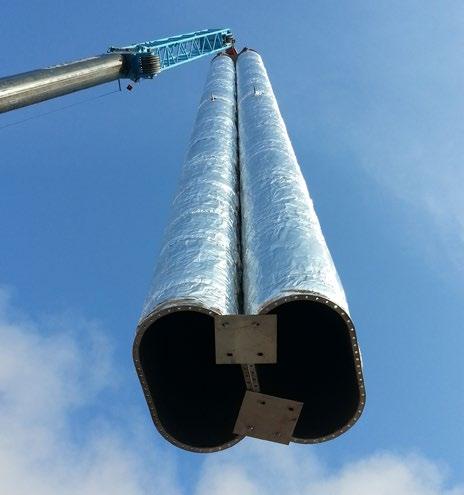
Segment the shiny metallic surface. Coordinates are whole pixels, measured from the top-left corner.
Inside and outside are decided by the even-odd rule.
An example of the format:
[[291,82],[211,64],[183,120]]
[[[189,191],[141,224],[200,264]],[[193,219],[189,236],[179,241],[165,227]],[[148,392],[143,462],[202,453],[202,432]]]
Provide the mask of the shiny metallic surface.
[[237,139],[235,117],[235,72],[233,62],[228,56],[220,56],[213,60],[202,97],[177,191],[172,207],[172,213],[157,262],[152,285],[144,305],[141,320],[160,307],[174,306],[181,302],[202,306],[219,314],[238,314],[238,282],[237,269],[239,262],[238,239],[238,216]]
[[169,221],[155,269],[152,285],[144,305],[134,344],[134,361],[155,424],[162,435],[178,447],[197,452],[212,452],[229,447],[242,438],[233,434],[233,428],[245,389],[245,384],[240,365],[218,366],[215,361],[214,332],[214,315],[238,313],[239,271],[239,212],[235,80],[235,66],[229,56],[218,56],[213,59],[204,89]]
[[216,359],[216,364],[241,364],[245,365],[254,364],[269,364],[277,362],[277,319],[275,315],[222,315],[215,317],[215,337]]
[[292,439],[293,432],[299,418],[303,405],[301,402],[294,401],[251,391],[247,391],[244,397],[241,409],[234,428],[235,433],[260,439],[288,445]]
[[158,55],[149,54],[147,55],[141,56],[140,60],[142,73],[145,75],[153,76],[159,73],[161,69],[160,63],[160,59]]
[[[345,294],[324,237],[262,60],[257,52],[245,49],[237,58],[237,92],[240,152],[242,231],[243,283],[245,313],[252,314],[272,312],[278,315],[278,361],[275,368],[256,365],[260,390],[265,393],[302,401],[305,405],[301,424],[297,425],[293,441],[311,443],[329,439],[343,432],[355,422],[364,407],[365,395],[359,353],[354,327],[349,316]],[[338,416],[332,411],[345,408]],[[315,404],[314,397],[319,397]]]
[[9,111],[70,93],[115,80],[124,76],[123,72],[124,60],[122,54],[105,54],[82,60],[28,72],[8,77],[0,78],[0,113]]
[[348,309],[344,292],[328,249],[304,179],[298,163],[264,66],[258,53],[249,50],[238,56],[237,65],[240,144],[244,250],[244,277],[245,313],[258,314],[271,300],[299,291],[305,291],[323,294],[341,307]]

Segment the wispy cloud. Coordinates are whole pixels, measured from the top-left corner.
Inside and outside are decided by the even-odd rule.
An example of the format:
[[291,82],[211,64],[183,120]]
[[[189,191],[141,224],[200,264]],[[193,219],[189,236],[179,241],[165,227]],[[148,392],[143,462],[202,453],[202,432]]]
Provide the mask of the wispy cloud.
[[[464,180],[464,170],[462,166],[464,125],[461,116],[464,109],[464,100],[457,94],[453,104],[444,102],[442,111],[437,111],[417,88],[418,84],[425,85],[424,81],[417,83],[412,81],[406,82],[402,98],[394,92],[386,91],[378,102],[367,107],[357,122],[348,133],[347,139],[361,165],[396,197],[404,201],[403,211],[409,223],[414,219],[414,239],[420,238],[415,246],[425,248],[426,255],[443,258],[443,253],[459,268],[464,267],[464,196],[461,191]],[[453,92],[444,84],[443,90],[449,97]],[[443,95],[434,94],[436,107]],[[434,85],[429,79],[427,84]]]
[[195,495],[213,495],[239,493],[243,495],[274,495],[285,493],[310,495],[464,495],[464,486],[446,487],[446,469],[418,455],[395,455],[391,453],[379,453],[347,464],[337,471],[328,470],[314,455],[302,453],[285,447],[249,441],[246,447],[227,454],[221,454],[206,461]]
[[[100,415],[87,422],[78,416],[102,400],[101,394],[112,390],[116,398],[117,392],[114,388],[114,374],[110,372],[115,363],[111,361],[109,340],[95,322],[74,319],[72,326],[64,322],[62,317],[49,319],[46,329],[15,311],[15,317],[11,316],[11,309],[4,290],[0,297],[0,396],[0,493],[7,495],[75,495],[117,494],[126,495],[152,493],[148,488],[154,485],[168,495],[178,493],[175,480],[171,476],[172,466],[155,452],[148,452],[142,434],[133,427],[134,416],[129,415],[125,426],[111,419],[112,405],[108,405],[107,415]],[[153,473],[153,465],[157,465],[157,472]]]
[[[346,27],[346,34],[354,43],[338,48],[336,37],[333,44],[341,55],[334,60],[328,47],[319,57],[327,56],[329,70],[323,72],[324,84],[314,86],[317,105],[309,117],[301,116],[302,128],[314,125],[329,155],[335,149],[341,156],[345,155],[351,160],[339,163],[358,164],[385,188],[392,200],[384,206],[388,211],[394,205],[405,219],[404,226],[406,242],[441,268],[450,261],[462,272],[464,265],[464,169],[463,165],[464,147],[464,59],[458,47],[463,46],[464,36],[459,21],[464,14],[464,3],[451,1],[439,8],[432,2],[413,2],[379,2],[374,6],[364,2],[355,2],[348,8],[353,18],[370,20]],[[307,83],[303,77],[299,91],[304,91]]]
[[426,254],[440,260],[442,266],[444,253],[460,270],[464,265],[464,196],[461,191],[464,180],[463,156],[464,152],[464,96],[462,90],[464,82],[464,63],[460,52],[456,49],[464,40],[461,29],[456,21],[464,12],[462,4],[454,2],[454,7],[438,10],[430,6],[425,10],[403,18],[390,18],[378,11],[381,21],[373,22],[369,34],[373,42],[364,48],[354,82],[360,94],[348,102],[342,98],[333,103],[341,114],[341,126],[348,146],[352,149],[360,164],[395,195],[405,201],[404,214],[417,225],[411,227],[419,237],[416,247],[426,249]]
[[[195,486],[188,486],[177,472],[182,472],[183,466],[177,465],[170,455],[174,448],[166,444],[162,447],[153,446],[145,432],[134,427],[138,420],[129,412],[125,421],[113,421],[108,405],[107,411],[94,407],[102,401],[102,394],[109,398],[109,404],[117,403],[118,390],[113,385],[115,363],[104,331],[94,322],[82,319],[71,328],[67,318],[49,318],[47,325],[40,325],[11,308],[6,291],[0,292],[0,489],[0,493],[7,495],[134,495],[155,494],[170,495],[193,493],[197,495],[270,495],[283,493],[311,495],[464,495],[464,487],[447,488],[444,468],[419,456],[400,456],[389,453],[380,453],[348,464],[335,472],[320,462],[310,447],[289,448],[248,439],[231,450],[205,457]],[[99,411],[87,422],[78,414],[86,411]],[[190,456],[178,456],[179,462],[189,462]]]

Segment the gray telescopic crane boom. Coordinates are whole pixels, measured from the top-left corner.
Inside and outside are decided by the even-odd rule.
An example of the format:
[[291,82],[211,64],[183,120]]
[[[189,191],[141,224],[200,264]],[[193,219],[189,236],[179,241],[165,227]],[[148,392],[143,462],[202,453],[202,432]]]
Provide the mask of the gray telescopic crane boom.
[[197,59],[212,54],[232,48],[234,41],[231,30],[225,29],[209,29],[123,47],[109,47],[108,53],[81,60],[32,71],[16,75],[0,78],[0,113],[9,111],[70,93],[126,77],[136,82],[141,78],[152,79],[162,71]]

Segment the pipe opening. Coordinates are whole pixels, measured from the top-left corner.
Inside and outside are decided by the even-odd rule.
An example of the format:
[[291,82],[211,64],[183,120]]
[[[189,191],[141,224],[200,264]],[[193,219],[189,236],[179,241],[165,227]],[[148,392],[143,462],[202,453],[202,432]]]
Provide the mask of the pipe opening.
[[313,301],[297,300],[283,303],[267,312],[277,315],[277,365],[256,365],[262,393],[303,402],[304,405],[292,437],[303,442],[317,439],[336,432],[348,424],[356,413],[360,399],[355,363],[347,324],[337,312],[326,305]]
[[159,422],[172,442],[180,442],[182,447],[199,451],[210,449],[217,449],[225,444],[236,441],[240,438],[232,433],[245,391],[245,386],[240,365],[217,365],[215,359],[214,317],[195,311],[179,311],[162,317],[154,321],[146,330],[140,342],[139,349],[140,362],[155,406]]

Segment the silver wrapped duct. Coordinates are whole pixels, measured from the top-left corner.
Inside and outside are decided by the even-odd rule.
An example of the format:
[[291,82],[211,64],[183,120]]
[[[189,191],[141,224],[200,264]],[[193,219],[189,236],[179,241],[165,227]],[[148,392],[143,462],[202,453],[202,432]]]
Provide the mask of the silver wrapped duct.
[[220,56],[213,60],[202,97],[177,191],[172,207],[172,213],[157,263],[151,289],[144,305],[141,321],[156,309],[176,305],[181,300],[220,313],[233,314],[238,312],[237,294],[238,290],[237,266],[239,262],[238,245],[238,201],[236,112],[235,101],[235,73],[233,61],[228,56]]
[[213,59],[200,104],[177,192],[173,204],[172,213],[156,266],[152,285],[145,303],[134,343],[134,361],[156,426],[168,440],[185,449],[202,452],[210,452],[228,447],[240,440],[232,432],[245,387],[240,365],[217,366],[215,362],[214,339],[214,314],[233,314],[238,312],[238,272],[239,256],[238,189],[235,72],[234,62],[230,57],[221,55]]
[[303,410],[295,430],[293,440],[299,442],[317,442],[330,439],[348,429],[361,414],[365,399],[360,356],[353,324],[350,318],[344,292],[321,230],[320,225],[289,138],[261,57],[255,51],[245,49],[237,58],[237,86],[240,156],[244,307],[247,314],[274,313],[278,316],[277,365],[256,365],[261,392],[304,402]]

